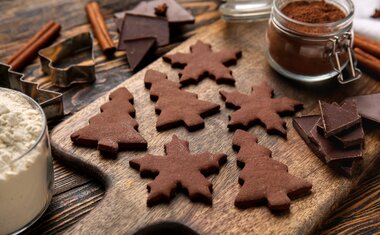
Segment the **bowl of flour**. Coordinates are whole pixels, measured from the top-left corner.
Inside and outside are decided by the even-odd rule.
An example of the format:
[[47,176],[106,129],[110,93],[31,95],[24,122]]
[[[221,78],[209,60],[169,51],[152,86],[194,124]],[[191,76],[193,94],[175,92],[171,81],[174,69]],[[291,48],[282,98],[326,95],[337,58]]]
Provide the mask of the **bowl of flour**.
[[31,98],[19,92],[4,88],[0,88],[0,235],[5,234],[18,233],[24,230],[32,224],[44,213],[50,202],[52,194],[53,182],[53,166],[49,139],[45,116],[40,106]]

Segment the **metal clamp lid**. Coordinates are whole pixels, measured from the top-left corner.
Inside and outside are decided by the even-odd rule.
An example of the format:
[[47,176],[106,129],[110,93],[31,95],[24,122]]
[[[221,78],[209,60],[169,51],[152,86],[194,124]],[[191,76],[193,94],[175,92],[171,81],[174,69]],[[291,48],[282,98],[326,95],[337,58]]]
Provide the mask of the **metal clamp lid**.
[[[332,43],[332,51],[330,54],[330,62],[334,69],[338,74],[337,79],[340,84],[346,84],[357,80],[361,77],[362,73],[356,66],[357,61],[354,52],[352,48],[353,46],[353,38],[351,33],[348,32],[340,36],[335,36],[330,40]],[[339,55],[347,50],[348,56],[348,66],[342,68],[340,60]],[[345,68],[347,68],[349,77],[345,79],[343,74]]]

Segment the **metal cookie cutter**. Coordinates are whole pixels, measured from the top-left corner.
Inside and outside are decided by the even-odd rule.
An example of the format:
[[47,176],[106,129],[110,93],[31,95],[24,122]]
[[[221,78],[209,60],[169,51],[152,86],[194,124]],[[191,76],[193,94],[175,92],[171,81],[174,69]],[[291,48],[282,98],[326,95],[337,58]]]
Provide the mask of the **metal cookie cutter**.
[[3,87],[13,89],[22,92],[35,100],[40,104],[44,111],[47,119],[51,120],[60,117],[64,116],[62,94],[57,92],[45,90],[40,88],[37,83],[26,81],[23,74],[12,71],[10,66],[5,64],[0,63],[0,87]]
[[90,32],[79,34],[64,41],[47,48],[45,48],[39,51],[40,60],[43,72],[49,75],[52,83],[56,86],[65,88],[75,83],[90,83],[95,81],[95,62],[93,54],[93,38]]

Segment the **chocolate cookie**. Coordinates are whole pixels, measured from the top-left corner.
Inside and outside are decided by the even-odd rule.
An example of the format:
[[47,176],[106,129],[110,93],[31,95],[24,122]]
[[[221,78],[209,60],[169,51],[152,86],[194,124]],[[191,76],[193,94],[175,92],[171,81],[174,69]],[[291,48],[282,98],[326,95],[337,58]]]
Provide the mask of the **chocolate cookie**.
[[311,183],[289,174],[287,166],[275,160],[271,159],[271,151],[257,143],[257,138],[242,130],[237,130],[233,137],[233,148],[238,151],[237,158],[238,165],[243,166],[239,178],[239,182],[242,186],[235,200],[235,206],[241,208],[251,207],[263,202],[267,202],[268,206],[272,211],[285,210],[289,209],[290,205],[290,198],[302,195],[310,191],[312,187]]
[[165,150],[166,156],[157,156],[149,154],[139,159],[130,160],[130,166],[140,171],[141,176],[153,176],[155,179],[147,187],[149,193],[147,203],[148,206],[153,206],[161,202],[167,202],[172,198],[179,187],[185,190],[188,194],[191,200],[199,200],[212,204],[212,183],[204,176],[219,171],[219,167],[226,161],[226,154],[212,154],[208,152],[197,154],[191,154],[189,150],[189,142],[180,139],[174,134],[171,142],[165,145]]
[[97,146],[98,150],[102,152],[102,153],[114,155],[121,149],[147,149],[147,141],[137,132],[138,124],[130,115],[134,116],[135,110],[132,104],[133,100],[132,94],[125,88],[119,88],[111,93],[109,97],[110,101],[101,106],[101,113],[93,117],[89,121],[89,125],[75,132],[71,135],[71,139],[75,144],[89,146]]
[[252,90],[251,95],[246,95],[236,91],[230,92],[224,91],[220,91],[221,96],[226,103],[226,106],[237,110],[229,116],[230,120],[227,127],[231,129],[244,128],[248,128],[259,120],[265,125],[268,133],[274,133],[274,132],[286,137],[285,123],[278,114],[293,112],[302,107],[302,103],[298,101],[285,97],[279,98],[273,98],[273,90],[266,82],[262,82],[260,85],[252,86]]
[[162,58],[174,67],[184,68],[179,73],[180,83],[184,85],[191,83],[197,83],[202,78],[208,76],[215,79],[217,83],[225,83],[234,84],[235,80],[232,75],[232,71],[225,66],[237,63],[237,59],[241,57],[241,51],[234,49],[225,49],[219,52],[212,52],[211,45],[198,40],[195,44],[190,47],[190,53],[177,53],[170,55],[166,55]]
[[156,125],[157,130],[161,131],[182,125],[186,126],[188,130],[193,131],[204,127],[204,122],[203,118],[213,114],[219,112],[220,106],[216,104],[200,100],[199,101],[196,94],[184,91],[180,89],[180,84],[172,81],[168,80],[166,75],[154,70],[148,70],[145,75],[145,79],[144,80],[146,87],[150,89],[150,93],[152,100],[157,100],[156,107],[156,113],[159,114]]

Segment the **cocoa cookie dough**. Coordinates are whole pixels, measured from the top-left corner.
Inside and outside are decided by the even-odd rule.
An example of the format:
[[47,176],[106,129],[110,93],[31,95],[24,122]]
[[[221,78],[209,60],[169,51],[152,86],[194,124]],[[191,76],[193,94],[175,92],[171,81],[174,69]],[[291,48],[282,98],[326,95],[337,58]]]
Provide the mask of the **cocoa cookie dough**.
[[231,129],[243,128],[247,128],[259,121],[263,123],[268,133],[277,133],[285,137],[286,137],[285,123],[278,114],[286,112],[293,112],[302,107],[302,103],[298,101],[286,97],[278,98],[273,98],[273,90],[265,81],[260,84],[252,87],[251,95],[246,95],[237,91],[229,92],[221,90],[220,93],[227,106],[236,110],[229,116],[230,120],[227,127]]
[[242,186],[235,200],[235,206],[241,208],[251,207],[264,202],[268,204],[268,206],[272,211],[285,210],[289,209],[290,205],[291,197],[299,196],[309,192],[313,186],[307,181],[289,174],[287,166],[275,160],[271,159],[271,151],[257,143],[257,138],[246,132],[238,129],[233,136],[233,148],[238,151],[237,160],[239,165],[243,167],[239,177],[239,182]]
[[149,183],[147,187],[149,193],[147,201],[147,205],[150,207],[162,202],[169,202],[178,188],[183,188],[187,193],[192,201],[200,200],[211,205],[212,201],[212,183],[206,179],[205,175],[218,172],[221,165],[225,162],[227,158],[225,154],[212,154],[208,152],[197,154],[191,154],[189,150],[189,142],[180,139],[174,134],[171,142],[165,145],[165,150],[166,156],[157,156],[149,154],[139,159],[130,160],[130,166],[140,171],[141,177],[150,176],[154,177],[153,182]]
[[232,75],[232,71],[225,66],[237,63],[237,59],[241,57],[241,51],[234,49],[225,49],[218,52],[212,52],[211,45],[198,40],[195,44],[190,47],[190,53],[177,53],[170,55],[165,55],[163,59],[174,67],[182,68],[179,73],[180,81],[181,85],[186,85],[190,83],[197,83],[202,78],[208,76],[216,80],[217,83],[223,83],[234,84],[235,80]]
[[109,97],[110,101],[101,106],[101,113],[93,117],[89,121],[89,125],[75,132],[71,136],[71,140],[75,144],[93,147],[97,147],[98,150],[106,155],[110,155],[114,156],[118,151],[125,149],[131,149],[138,150],[147,148],[147,141],[137,132],[138,124],[132,117],[135,113],[135,110],[132,104],[133,102],[133,95],[125,88],[119,88],[111,93]]
[[148,70],[145,75],[145,79],[144,80],[146,87],[150,89],[151,100],[157,100],[156,107],[156,111],[159,115],[157,121],[156,128],[160,131],[176,127],[184,124],[190,132],[204,127],[204,122],[203,118],[216,113],[219,112],[220,106],[210,102],[199,100],[196,94],[181,90],[179,85],[181,84],[168,80],[166,75],[154,70]]

